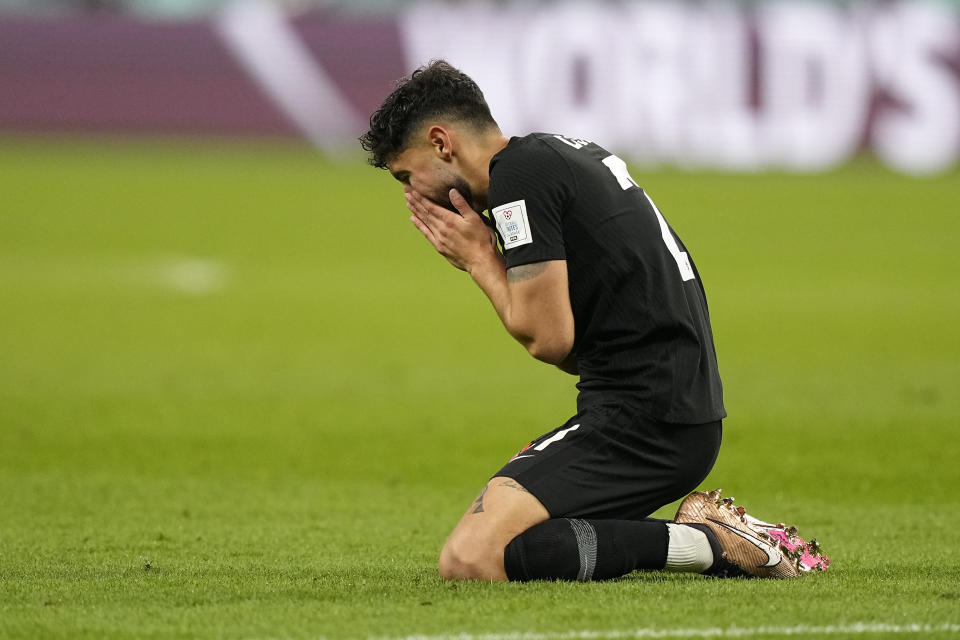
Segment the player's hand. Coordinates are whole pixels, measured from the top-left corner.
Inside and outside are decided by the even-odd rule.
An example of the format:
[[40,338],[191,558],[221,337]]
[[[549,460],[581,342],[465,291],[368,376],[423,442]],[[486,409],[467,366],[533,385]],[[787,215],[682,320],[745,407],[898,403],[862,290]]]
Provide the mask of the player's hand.
[[412,213],[410,220],[439,253],[445,257],[454,267],[469,272],[476,266],[494,259],[500,261],[500,255],[497,249],[496,234],[484,222],[480,214],[474,211],[460,193],[455,189],[451,189],[449,193],[450,201],[459,212],[459,215],[437,204],[415,191],[405,193],[408,208]]

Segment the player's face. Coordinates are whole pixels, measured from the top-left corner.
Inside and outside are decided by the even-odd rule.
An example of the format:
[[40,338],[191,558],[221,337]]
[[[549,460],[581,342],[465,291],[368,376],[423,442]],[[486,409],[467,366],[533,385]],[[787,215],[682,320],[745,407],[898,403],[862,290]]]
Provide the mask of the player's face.
[[406,149],[388,164],[389,171],[403,186],[405,193],[415,191],[437,204],[455,212],[457,211],[449,199],[449,190],[455,188],[470,203],[475,207],[472,190],[464,178],[455,172],[448,162],[438,157],[430,146],[417,146]]

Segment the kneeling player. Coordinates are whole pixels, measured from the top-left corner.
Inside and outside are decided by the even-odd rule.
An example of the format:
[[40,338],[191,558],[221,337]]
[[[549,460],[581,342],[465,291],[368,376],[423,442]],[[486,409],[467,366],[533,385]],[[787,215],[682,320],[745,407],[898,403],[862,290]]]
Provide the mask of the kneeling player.
[[[690,493],[672,523],[648,518],[656,509],[688,494],[709,474],[719,450],[724,407],[707,304],[700,276],[689,253],[647,194],[635,183],[622,160],[589,140],[539,133],[507,139],[496,124],[479,88],[470,78],[441,60],[418,70],[401,82],[371,119],[371,129],[360,139],[375,166],[388,169],[403,185],[412,223],[453,266],[468,272],[490,300],[508,332],[536,358],[579,376],[576,415],[517,454],[493,477],[456,526],[441,553],[439,567],[444,578],[499,580],[565,579],[596,580],[614,578],[638,569],[698,572],[712,576],[789,577],[828,566],[815,544],[801,541],[793,529],[758,521],[716,493]],[[490,220],[476,212],[490,209]]]

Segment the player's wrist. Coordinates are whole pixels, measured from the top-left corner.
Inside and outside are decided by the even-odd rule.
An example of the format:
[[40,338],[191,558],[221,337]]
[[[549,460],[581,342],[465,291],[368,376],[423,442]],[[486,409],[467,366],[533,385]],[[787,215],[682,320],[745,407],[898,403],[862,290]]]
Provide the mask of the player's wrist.
[[492,251],[485,251],[480,253],[466,265],[466,271],[475,279],[483,273],[494,272],[498,270],[504,270],[504,266],[502,260],[498,254]]

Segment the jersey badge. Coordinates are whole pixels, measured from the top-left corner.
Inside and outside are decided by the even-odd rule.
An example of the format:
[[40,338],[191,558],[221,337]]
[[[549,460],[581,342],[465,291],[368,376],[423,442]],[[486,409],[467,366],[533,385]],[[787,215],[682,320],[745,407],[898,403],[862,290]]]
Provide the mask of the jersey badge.
[[503,242],[504,250],[531,243],[533,241],[526,210],[525,200],[518,200],[492,209],[492,215]]

